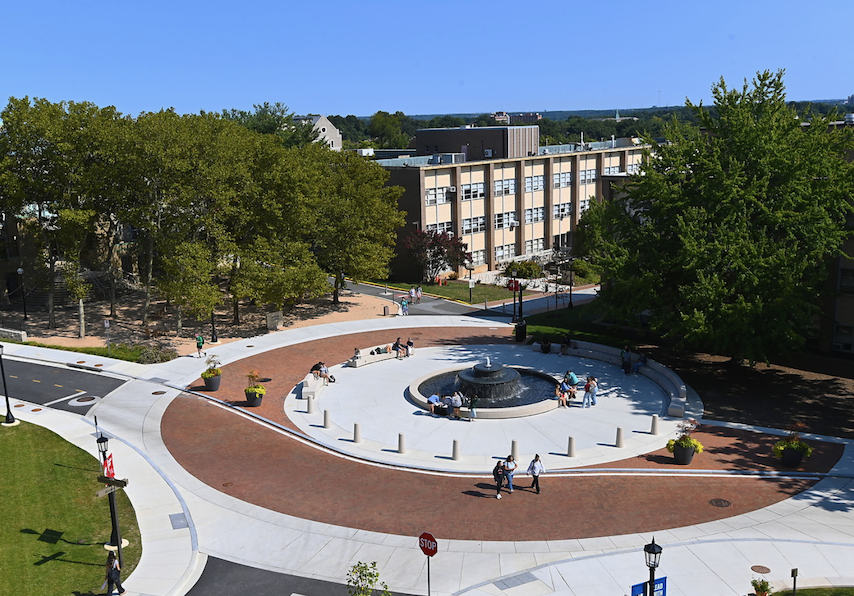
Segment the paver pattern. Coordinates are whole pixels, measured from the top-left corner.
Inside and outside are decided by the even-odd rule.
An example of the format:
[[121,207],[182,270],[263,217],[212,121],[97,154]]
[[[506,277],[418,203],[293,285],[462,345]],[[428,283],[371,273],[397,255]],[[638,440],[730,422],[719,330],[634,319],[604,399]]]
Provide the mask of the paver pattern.
[[[278,512],[325,523],[399,535],[417,535],[426,527],[446,538],[470,540],[509,540],[524,541],[586,538],[660,530],[721,519],[758,509],[790,497],[814,485],[814,479],[739,477],[594,476],[542,477],[543,494],[538,495],[528,489],[530,479],[517,473],[517,492],[497,501],[488,469],[483,477],[426,474],[356,462],[301,443],[195,396],[182,396],[171,403],[162,420],[161,432],[166,446],[183,467],[208,485],[234,497]],[[241,375],[254,368],[270,379],[263,406],[255,409],[260,415],[290,426],[282,410],[283,398],[318,359],[337,364],[350,356],[353,348],[392,343],[395,338],[382,331],[319,340],[281,348],[227,365],[218,397],[240,402],[244,384]],[[728,470],[778,470],[780,465],[770,454],[770,447],[777,438],[743,431],[706,427],[694,433],[708,449],[696,457],[691,469]],[[418,346],[510,342],[505,331],[490,335],[471,328],[424,328],[408,331]],[[618,468],[642,467],[681,471],[664,449],[652,453],[599,467]],[[828,471],[843,453],[840,444],[816,443],[816,454],[806,462],[804,470]],[[728,500],[732,505],[723,509],[709,503],[714,499]],[[547,468],[559,466],[553,455],[544,457]]]

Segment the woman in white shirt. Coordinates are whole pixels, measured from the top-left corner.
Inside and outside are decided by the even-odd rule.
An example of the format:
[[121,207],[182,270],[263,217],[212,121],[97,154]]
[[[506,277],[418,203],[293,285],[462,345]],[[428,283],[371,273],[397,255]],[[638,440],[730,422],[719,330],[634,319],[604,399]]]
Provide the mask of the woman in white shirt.
[[509,455],[506,460],[504,466],[509,490],[510,494],[514,492],[513,483],[513,477],[517,467],[517,463],[515,461],[513,456]]

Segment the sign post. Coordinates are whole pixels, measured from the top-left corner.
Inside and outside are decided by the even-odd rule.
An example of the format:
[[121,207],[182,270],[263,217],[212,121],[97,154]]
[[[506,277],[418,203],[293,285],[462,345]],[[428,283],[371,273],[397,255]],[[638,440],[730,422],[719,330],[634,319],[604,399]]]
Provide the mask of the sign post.
[[649,581],[633,585],[631,589],[631,596],[666,596],[666,577],[656,578],[654,583],[653,594],[649,595],[647,593],[649,589]]
[[430,575],[430,560],[437,552],[437,541],[431,533],[427,532],[423,532],[419,537],[419,545],[422,551],[427,557],[427,572],[428,596],[431,596]]

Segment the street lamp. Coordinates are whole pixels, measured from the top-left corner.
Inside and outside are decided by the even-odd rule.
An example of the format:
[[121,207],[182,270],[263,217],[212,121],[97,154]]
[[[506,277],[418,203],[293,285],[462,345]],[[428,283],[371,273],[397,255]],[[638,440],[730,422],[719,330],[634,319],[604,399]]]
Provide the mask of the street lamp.
[[[115,490],[108,495],[112,527],[110,541],[108,545],[109,550],[115,549],[117,552],[117,556],[119,563],[119,567],[123,566],[123,556],[119,522],[116,503]],[[103,469],[107,459],[108,447],[109,439],[101,432],[96,440],[97,447],[100,455]]]
[[650,577],[647,590],[644,592],[649,596],[654,596],[655,575],[655,571],[659,564],[662,551],[662,547],[656,544],[653,537],[652,542],[644,546],[645,562],[650,571]]
[[511,270],[512,285],[513,295],[513,317],[512,322],[515,323],[518,321],[517,315],[516,304],[516,281],[517,271],[515,268]]
[[24,281],[23,279],[24,269],[20,267],[16,271],[20,278],[20,286],[23,304],[24,316],[24,320],[28,320],[28,316],[26,304],[26,292],[24,286]]
[[6,404],[7,411],[5,421],[2,426],[14,426],[20,423],[14,418],[10,405],[9,396],[6,381],[5,370],[3,364],[2,356],[3,352],[3,346],[0,344],[0,376],[2,376],[3,388]]

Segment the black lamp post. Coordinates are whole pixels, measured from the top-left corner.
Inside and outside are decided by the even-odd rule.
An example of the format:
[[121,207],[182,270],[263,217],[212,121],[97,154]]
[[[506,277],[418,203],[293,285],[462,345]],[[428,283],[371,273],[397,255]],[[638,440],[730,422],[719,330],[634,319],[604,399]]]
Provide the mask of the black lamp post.
[[28,316],[26,302],[26,292],[24,286],[24,281],[23,279],[24,269],[20,267],[16,271],[20,278],[20,286],[23,304],[24,320],[28,320]]
[[215,324],[215,314],[213,310],[212,309],[211,316],[211,324],[212,328],[211,339],[211,343],[216,343],[218,342],[218,338],[216,329]]
[[512,269],[511,272],[512,283],[513,297],[513,317],[512,322],[515,323],[518,321],[517,315],[516,304],[516,281],[517,269]]
[[[117,558],[121,568],[123,565],[123,555],[120,528],[117,510],[115,491],[113,491],[108,494],[112,528],[109,546],[115,548],[117,552]],[[102,466],[106,461],[108,449],[108,438],[101,433],[96,441],[101,458]]]
[[12,413],[11,406],[10,408],[9,393],[7,388],[5,371],[2,358],[3,350],[3,346],[0,344],[0,376],[2,376],[3,390],[5,397],[7,411],[5,421],[2,425],[7,426],[13,426],[18,424]]
[[650,577],[647,590],[644,592],[648,596],[654,596],[655,575],[655,571],[659,564],[662,551],[662,547],[656,544],[653,537],[652,542],[644,547],[645,562],[650,571]]
[[574,280],[574,258],[570,258],[569,261],[570,270],[569,281],[569,308],[573,308],[573,295],[572,295]]

